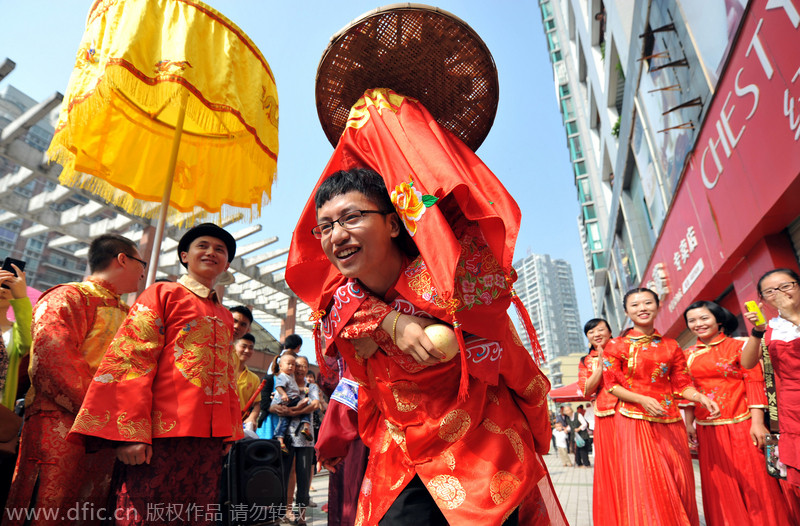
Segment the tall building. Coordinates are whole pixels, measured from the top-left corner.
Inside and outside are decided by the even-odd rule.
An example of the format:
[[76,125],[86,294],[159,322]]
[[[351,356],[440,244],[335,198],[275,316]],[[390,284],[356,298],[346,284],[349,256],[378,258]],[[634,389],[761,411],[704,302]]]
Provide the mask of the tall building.
[[[512,264],[519,277],[514,286],[519,297],[527,308],[536,331],[547,362],[551,362],[558,357],[581,351],[584,347],[582,331],[571,266],[565,260],[553,259],[548,255],[532,254]],[[519,331],[525,347],[530,350],[530,344],[526,331]],[[555,384],[561,383],[555,378]]]
[[797,269],[800,251],[800,163],[800,76],[794,55],[785,51],[800,45],[797,10],[792,2],[663,0],[636,1],[622,0],[539,0],[542,16],[579,204],[579,225],[595,313],[607,319],[616,333],[627,324],[621,300],[628,289],[644,285],[658,292],[662,305],[655,327],[684,344],[692,340],[681,315],[688,305],[699,299],[715,300],[740,317],[744,302],[756,298],[756,282],[763,273],[779,266]]

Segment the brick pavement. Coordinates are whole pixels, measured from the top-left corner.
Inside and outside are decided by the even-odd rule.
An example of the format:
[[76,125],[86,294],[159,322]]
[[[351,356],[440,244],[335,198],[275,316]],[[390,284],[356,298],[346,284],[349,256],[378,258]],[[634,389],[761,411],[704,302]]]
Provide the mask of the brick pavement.
[[[557,495],[570,525],[575,526],[592,526],[592,497],[594,468],[564,467],[559,460],[557,455],[554,451],[544,457]],[[699,468],[696,460],[693,461],[696,489],[696,496],[701,526],[705,526],[705,520],[703,515]],[[590,461],[593,467],[594,457],[590,454]]]
[[[571,526],[592,526],[591,514],[592,504],[592,488],[594,469],[589,468],[563,467],[557,456],[554,452],[544,456],[553,484],[566,516]],[[314,489],[311,493],[311,499],[320,506],[311,508],[307,511],[307,524],[314,526],[327,526],[327,514],[321,511],[321,507],[327,500],[328,478],[327,471],[313,477],[312,485]],[[700,526],[706,525],[703,515],[699,468],[696,460],[694,463],[697,505],[700,512]],[[594,458],[590,455],[590,460],[593,464]]]

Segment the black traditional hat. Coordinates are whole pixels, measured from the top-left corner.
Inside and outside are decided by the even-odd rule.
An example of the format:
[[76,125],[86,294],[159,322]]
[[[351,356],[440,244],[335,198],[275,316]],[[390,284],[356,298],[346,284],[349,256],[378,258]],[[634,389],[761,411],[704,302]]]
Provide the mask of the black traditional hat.
[[228,256],[228,264],[234,259],[236,251],[236,242],[232,235],[222,228],[212,223],[203,223],[190,229],[183,235],[178,244],[178,258],[182,265],[186,268],[188,265],[181,260],[180,255],[183,252],[188,252],[190,246],[193,241],[199,237],[208,236],[218,239],[224,242],[227,248]]

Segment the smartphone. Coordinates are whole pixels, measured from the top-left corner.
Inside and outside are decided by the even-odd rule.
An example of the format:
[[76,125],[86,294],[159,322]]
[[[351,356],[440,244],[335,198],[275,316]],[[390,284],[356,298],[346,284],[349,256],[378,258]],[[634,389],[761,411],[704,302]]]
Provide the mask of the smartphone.
[[756,313],[758,317],[756,325],[762,325],[766,323],[766,321],[760,309],[755,301],[748,301],[744,304],[748,312],[752,312]]
[[[6,257],[4,261],[2,266],[2,270],[8,271],[17,276],[16,270],[12,266],[12,264],[17,266],[20,271],[24,271],[26,263],[25,261],[20,260],[8,257]],[[9,288],[4,282],[0,287],[7,289]]]

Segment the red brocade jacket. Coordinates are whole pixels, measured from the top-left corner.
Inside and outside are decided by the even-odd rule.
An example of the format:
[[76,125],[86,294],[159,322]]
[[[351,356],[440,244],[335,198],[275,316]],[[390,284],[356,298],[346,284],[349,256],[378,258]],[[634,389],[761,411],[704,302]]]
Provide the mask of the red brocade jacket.
[[709,411],[700,405],[695,406],[695,416],[699,425],[719,425],[740,422],[750,418],[750,408],[760,408],[764,409],[768,407],[762,371],[760,363],[751,369],[743,369],[740,362],[743,345],[742,341],[721,334],[707,345],[700,342],[685,351],[690,374],[697,389],[719,405],[721,414],[719,418],[709,419]]
[[693,386],[683,352],[675,340],[663,337],[656,332],[649,336],[632,329],[627,335],[612,339],[604,349],[604,359],[606,363],[604,374],[604,387],[611,393],[618,385],[635,393],[655,398],[666,413],[663,417],[650,416],[640,404],[620,400],[618,407],[620,414],[628,417],[662,423],[678,422],[682,419],[676,399],[688,388]]
[[[545,397],[550,385],[521,343],[509,318],[503,339],[492,341],[465,333],[467,370],[469,374],[468,397],[463,401],[457,400],[462,370],[460,357],[432,366],[421,365],[395,347],[390,335],[380,328],[381,321],[392,311],[453,322],[438,298],[424,262],[419,257],[407,267],[381,301],[352,280],[340,287],[322,324],[328,356],[341,353],[359,387],[358,414],[360,436],[372,453],[361,489],[356,524],[376,524],[411,479],[417,474],[451,524],[499,524],[526,499],[538,503],[537,515],[547,517],[537,486],[547,473],[539,454],[548,451],[550,430]],[[379,344],[380,350],[365,360],[358,356],[350,340],[371,336]]]
[[586,396],[597,393],[597,397],[595,403],[595,416],[600,417],[609,416],[614,414],[618,400],[615,396],[611,394],[605,386],[605,381],[602,375],[600,382],[593,392],[587,392],[586,387],[587,382],[597,368],[603,369],[603,365],[599,359],[597,350],[592,348],[587,356],[579,363],[578,380],[578,386],[582,393]]
[[219,301],[213,291],[186,275],[176,283],[157,283],[145,290],[131,309],[100,364],[70,433],[70,440],[80,440],[80,435],[93,436],[115,441],[152,443],[152,438],[187,437],[217,437],[237,440],[243,436],[236,381],[234,377],[234,355],[230,348],[233,323],[232,315]]

